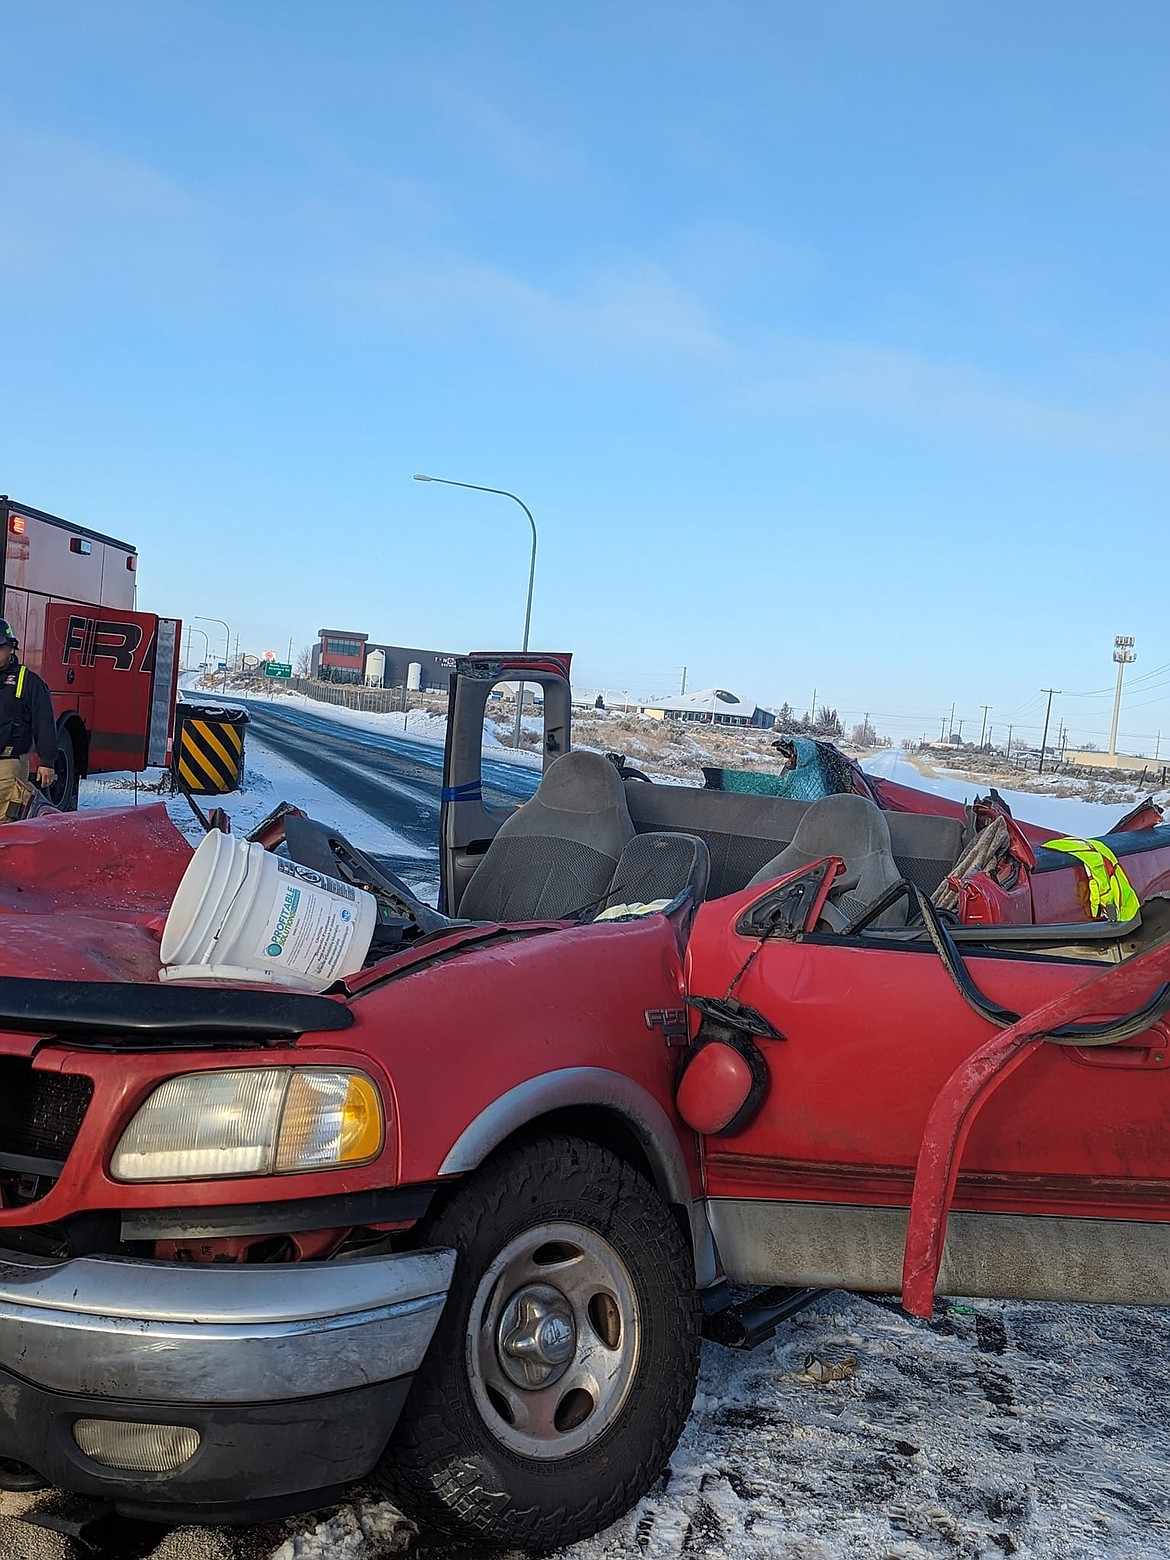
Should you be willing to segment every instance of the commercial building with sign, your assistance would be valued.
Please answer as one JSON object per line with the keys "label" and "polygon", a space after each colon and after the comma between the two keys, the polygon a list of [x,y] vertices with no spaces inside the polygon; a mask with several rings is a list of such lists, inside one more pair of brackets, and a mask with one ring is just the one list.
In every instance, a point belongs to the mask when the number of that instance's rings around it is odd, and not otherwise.
{"label": "commercial building with sign", "polygon": [[413,647],[405,647],[371,642],[366,634],[351,630],[321,629],[312,653],[312,675],[321,680],[346,683],[364,683],[391,688],[402,687],[418,690],[446,691],[450,674],[455,665],[457,654]]}

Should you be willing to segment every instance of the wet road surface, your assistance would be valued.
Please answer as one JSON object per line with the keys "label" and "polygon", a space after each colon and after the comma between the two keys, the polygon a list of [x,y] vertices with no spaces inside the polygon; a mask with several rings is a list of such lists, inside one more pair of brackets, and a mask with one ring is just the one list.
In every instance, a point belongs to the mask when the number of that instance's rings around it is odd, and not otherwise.
{"label": "wet road surface", "polygon": [[[369,815],[388,830],[388,845],[377,858],[416,884],[419,878],[419,851],[436,875],[443,751],[440,746],[407,737],[346,726],[326,716],[296,708],[277,708],[263,701],[246,702],[249,718],[247,742],[257,742],[325,784],[341,798]],[[539,769],[485,758],[483,765],[484,796],[489,805],[505,807],[531,797],[539,780]],[[394,851],[394,835],[413,847],[410,854]]]}

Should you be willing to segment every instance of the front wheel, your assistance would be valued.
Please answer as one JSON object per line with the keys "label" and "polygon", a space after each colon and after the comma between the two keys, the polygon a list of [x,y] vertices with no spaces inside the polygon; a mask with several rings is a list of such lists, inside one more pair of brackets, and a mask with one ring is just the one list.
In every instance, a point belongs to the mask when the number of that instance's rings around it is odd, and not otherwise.
{"label": "front wheel", "polygon": [[397,1505],[419,1523],[482,1546],[541,1550],[574,1542],[611,1524],[634,1504],[664,1469],[691,1408],[698,1360],[698,1312],[690,1251],[670,1211],[646,1179],[611,1152],[579,1139],[555,1135],[506,1152],[468,1179],[424,1232],[427,1244],[456,1247],[460,1258],[441,1322],[376,1477]]}
{"label": "front wheel", "polygon": [[78,779],[76,757],[73,738],[70,728],[66,725],[58,728],[58,751],[55,763],[56,778],[46,793],[51,803],[61,811],[75,811],[78,804]]}

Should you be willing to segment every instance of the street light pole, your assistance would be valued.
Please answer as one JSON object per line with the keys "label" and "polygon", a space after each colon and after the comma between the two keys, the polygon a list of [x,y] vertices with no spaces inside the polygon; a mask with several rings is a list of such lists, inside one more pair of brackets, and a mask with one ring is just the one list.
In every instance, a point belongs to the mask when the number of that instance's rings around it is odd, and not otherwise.
{"label": "street light pole", "polygon": [[[416,473],[413,480],[428,482],[435,482],[510,498],[519,505],[526,515],[531,528],[531,545],[522,650],[528,652],[537,550],[537,529],[532,513],[518,496],[507,490]],[[523,703],[524,685],[521,681],[517,691],[517,705],[513,746],[518,749],[520,745],[521,721]]]}
{"label": "street light pole", "polygon": [[192,633],[197,632],[204,638],[205,646],[205,662],[210,659],[210,653],[209,638],[205,630],[199,629],[194,629],[193,623],[188,622],[187,658],[188,670],[191,670],[191,654],[190,641]]}
{"label": "street light pole", "polygon": [[1125,666],[1137,659],[1133,648],[1135,641],[1134,636],[1116,636],[1114,642],[1113,659],[1118,665],[1116,689],[1110,736],[1109,754],[1110,758],[1116,757],[1116,743],[1122,692],[1122,684]]}
{"label": "street light pole", "polygon": [[227,623],[223,620],[204,615],[195,615],[195,620],[215,622],[225,629],[225,656],[222,692],[226,695],[227,689],[228,673],[231,657],[231,632]]}

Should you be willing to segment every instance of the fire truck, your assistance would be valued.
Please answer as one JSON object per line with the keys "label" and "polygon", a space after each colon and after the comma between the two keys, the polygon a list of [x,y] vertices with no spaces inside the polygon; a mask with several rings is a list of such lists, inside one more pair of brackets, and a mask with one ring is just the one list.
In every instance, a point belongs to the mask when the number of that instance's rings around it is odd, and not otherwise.
{"label": "fire truck", "polygon": [[136,611],[137,550],[131,545],[0,494],[0,518],[5,544],[0,557],[0,609],[19,641],[21,659],[44,679],[52,696],[58,735],[57,780],[48,793],[54,804],[66,811],[76,807],[78,780],[92,773],[137,770],[167,763],[177,690],[180,636],[179,620]]}

